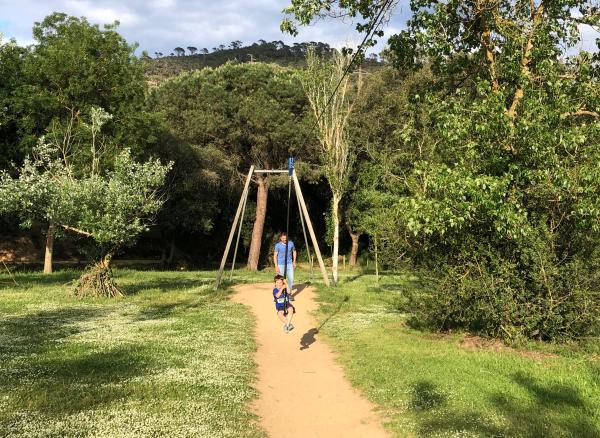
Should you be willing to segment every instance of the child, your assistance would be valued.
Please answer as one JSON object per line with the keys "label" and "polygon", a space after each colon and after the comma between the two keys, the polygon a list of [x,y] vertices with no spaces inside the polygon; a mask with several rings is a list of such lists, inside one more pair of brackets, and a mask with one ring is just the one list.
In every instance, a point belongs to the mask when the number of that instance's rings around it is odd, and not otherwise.
{"label": "child", "polygon": [[[287,280],[281,275],[276,275],[274,278],[275,286],[273,290],[273,295],[275,302],[277,313],[279,318],[284,324],[283,328],[284,332],[288,333],[295,328],[294,327],[291,322],[294,314],[296,312],[294,306],[291,305],[288,293],[288,287]],[[291,307],[291,311],[289,311]]]}

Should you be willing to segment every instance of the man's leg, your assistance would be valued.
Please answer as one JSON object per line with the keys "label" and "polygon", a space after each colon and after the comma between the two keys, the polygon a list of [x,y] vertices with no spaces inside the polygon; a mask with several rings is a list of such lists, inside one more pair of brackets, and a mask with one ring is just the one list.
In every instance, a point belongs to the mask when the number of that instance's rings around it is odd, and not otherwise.
{"label": "man's leg", "polygon": [[292,263],[287,266],[287,276],[289,288],[289,293],[291,294],[292,292],[294,280],[294,271]]}

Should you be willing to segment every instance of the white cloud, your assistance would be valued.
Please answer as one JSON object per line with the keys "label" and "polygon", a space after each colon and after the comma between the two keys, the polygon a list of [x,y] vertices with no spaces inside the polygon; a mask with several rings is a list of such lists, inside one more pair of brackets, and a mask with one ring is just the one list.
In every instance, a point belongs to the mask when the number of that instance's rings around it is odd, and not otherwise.
{"label": "white cloud", "polygon": [[[84,16],[94,23],[103,24],[119,20],[121,24],[119,31],[130,43],[139,42],[141,50],[170,52],[177,46],[215,47],[238,39],[247,44],[262,39],[269,41],[281,40],[289,44],[301,41],[321,41],[337,47],[353,42],[355,46],[362,38],[355,32],[353,23],[334,20],[319,21],[314,25],[300,29],[300,35],[296,38],[281,33],[279,27],[282,16],[281,10],[292,0],[129,0],[125,2],[117,0],[36,0],[0,0],[0,30],[7,38],[14,37],[22,44],[32,43],[31,29],[34,22],[40,21],[54,10],[77,16]],[[388,36],[402,28],[409,12],[401,2],[390,19],[385,36],[376,47],[377,51],[382,49]],[[594,35],[590,29],[585,29],[582,47],[589,50],[594,48]]]}
{"label": "white cloud", "polygon": [[594,30],[591,26],[585,25],[580,25],[579,29],[581,33],[581,41],[579,45],[578,49],[587,51],[594,52],[598,50],[598,46],[596,44],[596,39],[600,38],[600,32]]}

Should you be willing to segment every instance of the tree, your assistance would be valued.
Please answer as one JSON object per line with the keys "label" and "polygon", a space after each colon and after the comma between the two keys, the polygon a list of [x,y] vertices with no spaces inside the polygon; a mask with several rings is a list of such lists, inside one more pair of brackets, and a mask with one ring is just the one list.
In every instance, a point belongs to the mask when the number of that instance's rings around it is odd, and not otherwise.
{"label": "tree", "polygon": [[238,49],[242,48],[243,42],[239,40],[235,40],[230,43],[230,48],[236,50],[234,49]]}
{"label": "tree", "polygon": [[303,78],[303,86],[310,104],[317,125],[321,159],[323,166],[332,194],[332,202],[331,209],[333,233],[333,248],[332,259],[333,283],[336,284],[338,279],[338,260],[339,246],[340,204],[348,186],[349,176],[356,153],[348,139],[347,123],[352,110],[351,99],[351,89],[349,77],[345,73],[350,62],[350,58],[337,52],[330,63],[318,57],[311,48],[307,55],[307,69]]}
{"label": "tree", "polygon": [[[391,169],[390,181],[397,181],[369,202],[373,208],[383,199],[387,203],[388,221],[371,226],[382,231],[390,223],[399,237],[395,251],[409,257],[413,264],[428,271],[433,292],[419,296],[413,308],[418,317],[436,329],[459,327],[505,338],[571,339],[598,334],[598,307],[600,222],[598,156],[600,107],[597,56],[585,52],[571,56],[569,51],[581,38],[579,25],[583,23],[598,28],[600,16],[591,1],[540,1],[524,2],[482,0],[470,2],[430,1],[412,3],[413,15],[404,31],[390,38],[389,58],[397,68],[429,68],[436,79],[413,92],[413,103],[430,121],[424,128],[414,123],[414,116],[399,120],[395,151],[385,151],[383,164],[400,160],[405,151],[435,151]],[[344,13],[358,13],[370,21],[380,2],[334,2]],[[294,2],[300,21],[310,21],[324,4],[311,11],[306,9],[313,1]]]}
{"label": "tree", "polygon": [[185,54],[185,49],[184,49],[181,47],[176,47],[174,50],[174,51],[177,55],[178,56],[184,56]]}
{"label": "tree", "polygon": [[123,151],[115,157],[111,170],[102,170],[99,157],[103,150],[102,126],[112,117],[100,109],[95,107],[90,114],[91,124],[79,127],[87,131],[91,158],[84,169],[73,165],[73,156],[69,154],[71,141],[67,132],[61,140],[41,138],[31,157],[25,160],[15,179],[5,172],[0,173],[0,213],[18,214],[27,225],[35,218],[42,217],[50,223],[66,231],[94,240],[98,248],[99,260],[94,267],[83,273],[76,289],[76,295],[106,296],[110,297],[122,295],[122,291],[115,285],[111,271],[111,260],[120,249],[133,243],[138,235],[145,230],[163,202],[159,190],[171,165],[162,165],[156,159],[140,164],[133,161],[128,150]]}
{"label": "tree", "polygon": [[190,55],[194,55],[198,50],[197,48],[192,46],[188,46],[187,48],[190,53]]}
{"label": "tree", "polygon": [[26,49],[18,46],[14,40],[6,42],[2,40],[0,35],[0,77],[2,77],[2,81],[0,81],[0,168],[7,168],[11,161],[21,162],[27,152],[19,140],[21,127],[19,111],[15,110],[19,106],[19,97],[17,91],[24,85],[23,70],[25,59],[29,54]]}
{"label": "tree", "polygon": [[[17,135],[13,138],[17,149],[24,155],[32,150],[39,137],[51,131],[67,131],[95,106],[104,108],[116,117],[105,127],[105,134],[123,147],[132,147],[137,142],[136,133],[131,126],[131,121],[136,118],[143,103],[146,87],[142,64],[134,55],[136,47],[128,44],[115,30],[118,23],[107,25],[102,29],[97,25],[92,25],[84,18],[69,17],[65,14],[54,13],[33,26],[33,34],[36,42],[27,53],[21,48],[20,83],[11,89],[10,119]],[[51,224],[49,224],[44,272],[50,272],[53,237]],[[81,150],[71,151],[76,158],[72,165],[76,168],[78,164],[89,159],[89,150],[85,145]],[[72,146],[77,147],[80,143],[74,142]]]}
{"label": "tree", "polygon": [[[157,92],[157,102],[154,106],[164,113],[175,137],[201,150],[210,147],[215,147],[222,151],[226,159],[236,170],[236,185],[243,181],[251,164],[266,169],[283,167],[290,153],[301,157],[310,157],[310,144],[306,126],[307,102],[294,71],[273,65],[259,63],[233,64],[229,63],[216,69],[204,69],[165,83]],[[268,196],[271,180],[268,175],[256,175],[253,179],[257,189],[255,220],[250,245],[248,265],[249,269],[258,269]]]}
{"label": "tree", "polygon": [[379,26],[383,22],[389,18],[394,8],[398,4],[398,0],[338,0],[327,1],[317,0],[292,0],[291,5],[283,9],[285,15],[281,22],[280,27],[282,32],[297,36],[299,26],[307,26],[317,19],[325,18],[342,19],[350,16],[356,24],[355,28],[360,33],[367,33],[367,37],[362,46],[358,48],[358,57],[364,57],[367,49],[377,44],[376,37],[383,37],[383,32]]}

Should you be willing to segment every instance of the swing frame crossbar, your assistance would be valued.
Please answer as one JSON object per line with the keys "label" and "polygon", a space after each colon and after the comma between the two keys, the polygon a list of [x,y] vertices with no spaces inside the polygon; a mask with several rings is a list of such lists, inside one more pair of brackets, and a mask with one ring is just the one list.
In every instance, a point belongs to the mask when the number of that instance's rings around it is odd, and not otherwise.
{"label": "swing frame crossbar", "polygon": [[269,173],[279,174],[288,173],[288,170],[286,169],[255,169],[254,171],[255,175],[257,173],[264,174],[262,173],[271,174]]}
{"label": "swing frame crossbar", "polygon": [[303,231],[311,268],[311,280],[313,261],[308,243],[308,239],[306,235],[306,228],[308,229],[316,257],[319,263],[320,270],[325,284],[329,286],[330,284],[328,276],[308,211],[295,170],[293,169],[257,169],[251,166],[246,179],[235,216],[233,221],[214,286],[215,290],[219,288],[227,260],[236,231],[238,231],[231,269],[230,279],[231,279],[235,265],[237,253],[247,201],[250,189],[250,183],[254,174],[269,173],[273,173],[282,174],[291,172],[291,180],[297,200]]}

